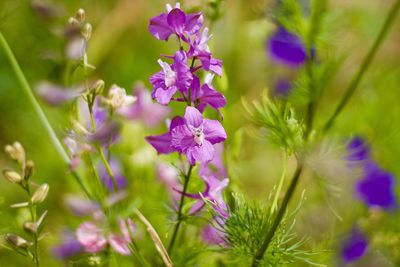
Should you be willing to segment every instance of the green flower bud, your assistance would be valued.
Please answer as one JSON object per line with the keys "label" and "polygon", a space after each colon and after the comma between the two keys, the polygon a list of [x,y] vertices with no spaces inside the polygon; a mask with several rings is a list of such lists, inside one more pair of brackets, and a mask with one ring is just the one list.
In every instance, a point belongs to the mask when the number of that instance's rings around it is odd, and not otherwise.
{"label": "green flower bud", "polygon": [[49,185],[47,184],[43,184],[38,188],[32,197],[31,200],[33,204],[38,204],[42,202],[46,199],[49,189]]}
{"label": "green flower bud", "polygon": [[33,175],[35,166],[34,162],[30,160],[29,159],[26,163],[25,170],[25,175],[24,179],[27,180]]}
{"label": "green flower bud", "polygon": [[97,80],[95,84],[92,86],[91,90],[95,95],[99,95],[102,94],[102,93],[104,89],[105,84],[103,80]]}
{"label": "green flower bud", "polygon": [[30,246],[31,245],[28,241],[17,235],[13,234],[6,234],[5,239],[8,243],[18,248],[26,248]]}

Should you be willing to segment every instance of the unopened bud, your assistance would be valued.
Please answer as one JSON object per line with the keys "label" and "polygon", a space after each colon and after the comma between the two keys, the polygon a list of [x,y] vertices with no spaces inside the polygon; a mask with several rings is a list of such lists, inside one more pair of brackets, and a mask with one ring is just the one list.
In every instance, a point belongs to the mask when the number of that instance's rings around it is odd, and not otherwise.
{"label": "unopened bud", "polygon": [[99,95],[102,94],[102,93],[104,89],[105,84],[103,80],[97,80],[95,84],[93,85],[91,89],[92,91],[95,95]]}
{"label": "unopened bud", "polygon": [[12,183],[18,184],[19,183],[23,180],[22,179],[21,175],[14,171],[10,170],[5,170],[4,169],[3,174],[5,178],[5,179]]}
{"label": "unopened bud", "polygon": [[49,189],[49,185],[47,184],[43,184],[38,188],[32,197],[31,201],[32,201],[33,204],[38,204],[42,202],[46,199]]}
{"label": "unopened bud", "polygon": [[14,144],[10,145],[6,145],[5,150],[8,155],[13,159],[17,161],[21,164],[25,161],[25,151],[22,145],[18,142],[14,142]]}
{"label": "unopened bud", "polygon": [[81,31],[82,36],[87,40],[89,40],[91,36],[92,32],[92,25],[89,23],[85,23]]}
{"label": "unopened bud", "polygon": [[18,248],[26,248],[30,246],[30,243],[26,240],[19,236],[14,234],[6,234],[5,239],[8,243]]}
{"label": "unopened bud", "polygon": [[80,24],[78,20],[76,18],[72,17],[71,16],[68,20],[68,24],[72,27],[74,28],[79,27],[79,23]]}
{"label": "unopened bud", "polygon": [[75,18],[81,23],[83,23],[85,20],[85,13],[84,9],[79,9],[76,14]]}
{"label": "unopened bud", "polygon": [[29,159],[26,163],[25,170],[25,175],[24,179],[26,180],[30,178],[33,175],[35,166],[34,162],[30,160]]}
{"label": "unopened bud", "polygon": [[37,228],[38,230],[37,224],[33,222],[25,222],[23,225],[24,230],[28,232],[29,233],[36,234],[37,232]]}

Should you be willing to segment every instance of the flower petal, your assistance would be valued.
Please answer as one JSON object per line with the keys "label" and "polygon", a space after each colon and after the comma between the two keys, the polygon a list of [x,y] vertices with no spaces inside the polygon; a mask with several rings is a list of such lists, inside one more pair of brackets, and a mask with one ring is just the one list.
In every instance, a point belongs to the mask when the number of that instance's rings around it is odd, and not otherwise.
{"label": "flower petal", "polygon": [[164,134],[156,136],[148,136],[145,138],[147,142],[155,148],[159,154],[167,154],[171,153],[175,151],[173,147],[171,145],[171,135],[169,132]]}
{"label": "flower petal", "polygon": [[104,236],[101,230],[97,226],[97,225],[91,222],[86,222],[82,224],[81,224],[77,230],[76,233],[77,238],[84,248],[85,251],[91,253],[96,253],[104,249],[107,243],[107,241]]}
{"label": "flower petal", "polygon": [[164,13],[160,15],[150,19],[149,28],[150,33],[156,38],[160,40],[168,40],[169,37],[173,32],[169,25],[168,24],[167,19],[167,15]]}
{"label": "flower petal", "polygon": [[184,12],[180,9],[178,8],[174,8],[168,13],[167,18],[167,22],[170,27],[179,35],[183,34],[183,30],[185,29],[186,16]]}
{"label": "flower petal", "polygon": [[201,28],[203,24],[203,19],[204,21],[203,15],[200,11],[199,13],[188,14],[186,17],[186,21],[185,30],[187,32],[191,35],[196,34]]}
{"label": "flower petal", "polygon": [[215,150],[213,146],[209,141],[205,140],[204,141],[202,145],[197,145],[189,147],[186,153],[189,164],[194,165],[195,165],[196,161],[198,161],[202,163],[211,161],[213,159]]}
{"label": "flower petal", "polygon": [[195,108],[190,106],[186,108],[186,109],[184,117],[187,125],[189,126],[189,125],[195,128],[196,128],[200,127],[203,123],[203,118],[201,113]]}
{"label": "flower petal", "polygon": [[227,137],[226,133],[222,125],[219,121],[215,120],[204,119],[204,126],[203,130],[205,137],[205,139],[209,141],[211,144],[215,144],[221,142],[223,142]]}
{"label": "flower petal", "polygon": [[113,249],[118,253],[124,255],[130,255],[131,253],[129,247],[130,242],[120,235],[111,234],[109,238],[109,242]]}
{"label": "flower petal", "polygon": [[171,132],[172,139],[171,144],[171,146],[180,152],[184,152],[189,148],[194,145],[195,145],[193,135],[186,125],[181,125],[173,128]]}

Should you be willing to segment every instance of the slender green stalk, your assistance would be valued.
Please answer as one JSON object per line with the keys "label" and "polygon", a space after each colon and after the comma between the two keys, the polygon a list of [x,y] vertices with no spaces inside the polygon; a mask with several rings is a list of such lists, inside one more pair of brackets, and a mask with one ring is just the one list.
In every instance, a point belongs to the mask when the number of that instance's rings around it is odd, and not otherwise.
{"label": "slender green stalk", "polygon": [[115,177],[111,168],[108,161],[107,160],[102,149],[100,145],[97,145],[97,150],[104,165],[108,174],[111,178],[115,191],[117,191],[119,190],[118,187]]}
{"label": "slender green stalk", "polygon": [[335,120],[349,101],[353,95],[357,88],[365,73],[368,69],[378,50],[383,42],[397,15],[400,8],[400,0],[397,0],[393,5],[388,14],[386,18],[385,22],[378,35],[365,58],[364,59],[360,67],[347,88],[345,94],[339,103],[334,112],[323,127],[322,132],[325,133],[332,127]]}
{"label": "slender green stalk", "polygon": [[185,197],[187,190],[188,185],[193,167],[191,164],[186,175],[184,175],[184,182],[183,191],[181,195],[180,202],[177,214],[177,222],[174,229],[172,237],[167,250],[168,254],[171,254],[179,229],[182,222],[183,217],[182,210],[184,205]]}
{"label": "slender green stalk", "polygon": [[283,201],[279,209],[276,217],[271,227],[268,232],[264,241],[260,248],[253,258],[252,267],[256,267],[258,266],[266,251],[273,238],[276,231],[286,211],[286,209],[292,197],[299,180],[301,174],[303,169],[303,165],[301,163],[297,168],[294,174],[288,189],[285,194]]}
{"label": "slender green stalk", "polygon": [[277,190],[275,194],[274,199],[271,206],[270,213],[271,214],[273,214],[278,208],[278,201],[283,185],[286,175],[287,166],[288,164],[288,158],[286,153],[284,151],[283,157],[283,161],[282,165],[283,165],[282,169],[282,173]]}
{"label": "slender green stalk", "polygon": [[[32,222],[35,223],[37,219],[36,208],[34,204],[32,202],[32,195],[30,186],[28,182],[25,188],[24,188],[28,195],[29,199],[29,208]],[[36,266],[39,267],[40,265],[39,253],[38,246],[38,236],[36,232],[34,233],[33,234],[33,245],[34,249],[33,254],[33,260]]]}
{"label": "slender green stalk", "polygon": [[10,64],[22,89],[28,98],[39,118],[51,140],[59,154],[65,163],[69,164],[70,160],[61,143],[57,137],[54,131],[39,104],[35,98],[29,85],[15,57],[6,40],[0,31],[0,44],[2,48],[5,53]]}

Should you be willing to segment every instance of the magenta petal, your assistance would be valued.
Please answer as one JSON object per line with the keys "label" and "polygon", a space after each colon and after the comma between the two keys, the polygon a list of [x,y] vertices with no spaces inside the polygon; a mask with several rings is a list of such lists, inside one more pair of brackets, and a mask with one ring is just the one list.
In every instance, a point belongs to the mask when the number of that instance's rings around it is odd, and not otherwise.
{"label": "magenta petal", "polygon": [[205,102],[206,103],[216,110],[225,106],[226,104],[226,100],[224,96],[219,92],[209,86],[210,85],[204,84],[202,87],[202,92],[203,94],[201,98],[201,102]]}
{"label": "magenta petal", "polygon": [[181,125],[173,128],[171,132],[172,140],[171,142],[171,146],[181,152],[185,152],[188,148],[194,145],[195,145],[193,135],[192,133],[186,125]]}
{"label": "magenta petal", "polygon": [[186,24],[185,31],[189,33],[191,35],[196,34],[201,29],[203,22],[204,18],[202,13],[197,13],[193,14],[188,14],[186,18]]}
{"label": "magenta petal", "polygon": [[156,136],[149,136],[145,138],[147,142],[155,148],[159,154],[168,154],[173,152],[174,150],[171,146],[171,135],[169,132],[164,134]]}
{"label": "magenta petal", "polygon": [[209,70],[215,73],[220,76],[222,76],[222,61],[218,59],[212,58],[211,57],[210,63]]}
{"label": "magenta petal", "polygon": [[203,131],[205,136],[205,139],[209,141],[210,143],[215,144],[221,142],[223,142],[227,137],[226,133],[222,125],[219,121],[215,120],[204,119],[204,127]]}
{"label": "magenta petal", "polygon": [[188,106],[186,109],[184,117],[187,125],[189,126],[189,125],[195,128],[197,128],[201,126],[203,122],[203,118],[201,113],[196,108]]}
{"label": "magenta petal", "polygon": [[158,103],[162,104],[163,105],[167,105],[171,100],[172,96],[176,93],[177,89],[177,87],[173,86],[165,90],[160,88],[154,91],[154,96]]}
{"label": "magenta petal", "polygon": [[86,222],[82,224],[81,224],[77,230],[76,233],[78,241],[81,243],[84,248],[85,251],[91,253],[96,253],[102,250],[106,247],[107,241],[104,236],[101,230],[94,223],[90,222]]}
{"label": "magenta petal", "polygon": [[124,255],[130,255],[131,253],[129,247],[130,242],[120,235],[111,234],[109,238],[109,242],[113,249],[118,253]]}
{"label": "magenta petal", "polygon": [[170,127],[169,127],[171,132],[172,130],[173,129],[178,126],[185,125],[185,121],[184,118],[177,116],[175,117],[171,120]]}
{"label": "magenta petal", "polygon": [[189,147],[186,153],[188,160],[191,165],[195,165],[196,161],[202,162],[208,162],[212,160],[214,156],[215,151],[213,146],[209,141],[205,140],[204,141],[202,145],[197,145]]}
{"label": "magenta petal", "polygon": [[167,15],[163,13],[163,14],[160,15],[152,18],[150,20],[149,26],[149,30],[154,37],[160,40],[168,40],[169,37],[173,32],[169,25],[168,24],[167,19]]}
{"label": "magenta petal", "polygon": [[170,27],[179,35],[181,35],[182,34],[185,27],[186,16],[184,12],[178,8],[174,8],[168,13],[167,18],[167,22]]}

